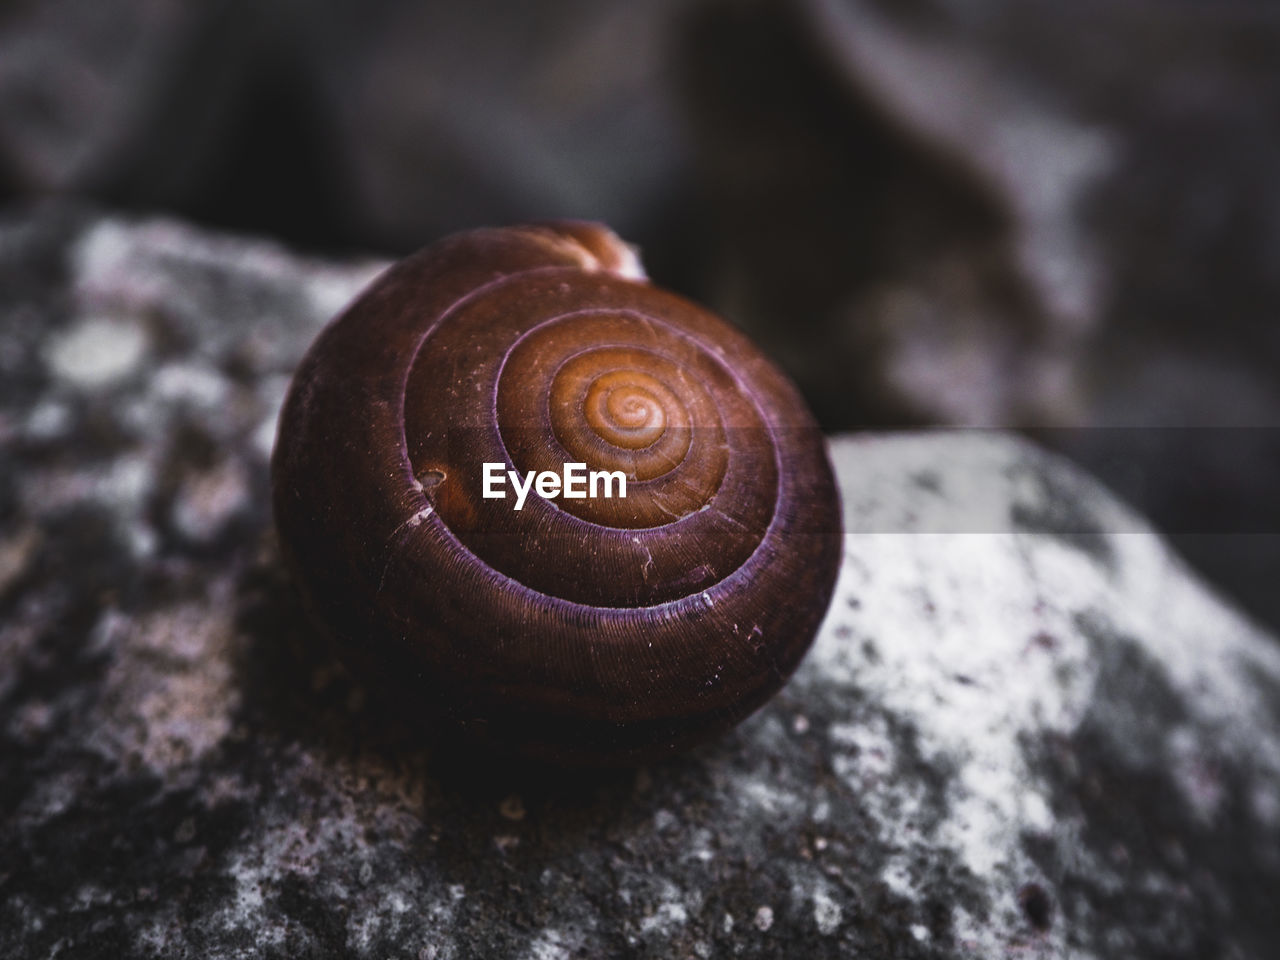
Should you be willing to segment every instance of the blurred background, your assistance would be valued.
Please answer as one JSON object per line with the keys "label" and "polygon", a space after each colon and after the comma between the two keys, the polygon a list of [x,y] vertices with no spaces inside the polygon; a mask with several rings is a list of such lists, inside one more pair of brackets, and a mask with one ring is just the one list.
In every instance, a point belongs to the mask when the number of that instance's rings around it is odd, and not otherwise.
{"label": "blurred background", "polygon": [[795,377],[829,431],[933,425],[1020,429],[1085,464],[1160,526],[1188,558],[1262,620],[1280,627],[1280,326],[1280,7],[1264,0],[558,0],[518,4],[493,0],[5,0],[0,5],[0,211],[10,217],[49,201],[180,217],[209,227],[275,237],[303,251],[334,256],[403,254],[455,229],[549,217],[599,218],[639,245],[655,280],[708,303],[752,334]]}

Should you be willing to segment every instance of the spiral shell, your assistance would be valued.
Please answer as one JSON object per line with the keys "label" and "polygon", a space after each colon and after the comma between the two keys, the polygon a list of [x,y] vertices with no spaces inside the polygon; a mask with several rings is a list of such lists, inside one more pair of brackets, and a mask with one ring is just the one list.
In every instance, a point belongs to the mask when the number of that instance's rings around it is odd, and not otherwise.
{"label": "spiral shell", "polygon": [[[831,596],[840,550],[839,509],[821,435],[794,388],[741,333],[687,300],[648,284],[631,249],[598,224],[561,223],[475,231],[448,238],[391,268],[319,336],[298,370],[283,412],[273,464],[274,507],[282,548],[309,609],[352,663],[417,717],[448,717],[479,738],[504,749],[567,763],[631,763],[684,748],[741,720],[780,687],[807,649]],[[518,478],[576,463],[626,476],[626,496],[557,497],[530,491],[520,510],[507,498],[485,497],[484,463],[499,463]]]}

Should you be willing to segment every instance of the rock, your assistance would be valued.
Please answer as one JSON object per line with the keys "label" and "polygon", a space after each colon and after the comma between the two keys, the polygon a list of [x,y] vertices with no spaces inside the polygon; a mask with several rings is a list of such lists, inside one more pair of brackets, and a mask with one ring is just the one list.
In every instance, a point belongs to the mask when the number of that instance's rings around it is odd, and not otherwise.
{"label": "rock", "polygon": [[1140,0],[1077,4],[968,0],[921,4],[860,0],[805,0],[797,4],[711,0],[701,5],[680,58],[700,183],[713,219],[701,246],[713,264],[701,296],[744,325],[796,377],[828,429],[922,423],[1034,429],[1037,437],[1138,498],[1141,509],[1188,557],[1278,628],[1280,601],[1272,585],[1280,568],[1280,515],[1272,493],[1280,482],[1280,338],[1274,323],[1280,292],[1271,252],[1280,244],[1280,196],[1273,173],[1280,160],[1275,114],[1280,33],[1269,5],[1253,0],[1226,5],[1156,5]]}
{"label": "rock", "polygon": [[836,600],[811,654],[782,694],[728,736],[660,766],[593,777],[472,764],[385,714],[377,698],[321,653],[276,562],[265,495],[273,419],[292,367],[315,332],[381,265],[310,262],[264,242],[211,236],[168,221],[137,222],[49,211],[0,225],[0,954],[12,956],[664,957],[1270,957],[1280,929],[1271,906],[1280,872],[1280,647],[1197,581],[1144,522],[1076,469],[1024,441],[991,432],[849,436],[831,442],[850,533]]}
{"label": "rock", "polygon": [[[317,250],[410,250],[453,228],[568,215],[600,217],[643,246],[652,275],[740,321],[797,380],[828,430],[937,423],[1083,428],[1039,437],[1112,483],[1139,491],[1141,511],[1186,555],[1279,629],[1280,512],[1271,493],[1280,482],[1276,251],[1280,246],[1280,195],[1276,192],[1279,29],[1263,0],[1213,5],[1122,0],[1069,4],[980,0],[898,4],[874,0],[696,0],[419,4],[407,0],[279,2],[51,0],[8,4],[0,15],[0,199],[65,194],[275,236]],[[1155,445],[1114,427],[1175,428]],[[1244,459],[1219,454],[1248,437]]]}

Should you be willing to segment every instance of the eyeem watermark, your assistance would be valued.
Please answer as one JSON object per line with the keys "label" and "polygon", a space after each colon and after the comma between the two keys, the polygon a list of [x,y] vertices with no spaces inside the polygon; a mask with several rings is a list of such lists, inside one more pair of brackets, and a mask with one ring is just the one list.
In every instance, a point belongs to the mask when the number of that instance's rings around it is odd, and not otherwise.
{"label": "eyeem watermark", "polygon": [[554,471],[528,472],[522,478],[517,470],[504,471],[505,464],[498,462],[484,462],[483,467],[483,497],[487,499],[506,499],[505,486],[508,479],[516,494],[514,510],[521,510],[531,489],[535,490],[542,498],[551,499],[560,496],[570,499],[607,498],[617,497],[626,498],[626,475],[621,471],[587,471],[586,463],[565,463],[562,474]]}

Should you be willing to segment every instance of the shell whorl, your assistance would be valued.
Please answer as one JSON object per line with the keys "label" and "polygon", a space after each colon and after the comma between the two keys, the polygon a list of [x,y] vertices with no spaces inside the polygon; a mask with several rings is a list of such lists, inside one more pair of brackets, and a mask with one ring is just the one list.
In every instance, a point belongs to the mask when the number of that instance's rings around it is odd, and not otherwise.
{"label": "shell whorl", "polygon": [[[389,270],[320,336],[300,368],[284,409],[272,471],[280,541],[308,605],[362,669],[371,670],[416,712],[446,714],[499,746],[567,762],[624,763],[678,749],[740,720],[779,687],[805,652],[830,598],[840,546],[838,505],[822,439],[793,386],[740,333],[700,307],[645,282],[632,250],[599,225],[573,223],[474,231],[448,238]],[[486,461],[521,476],[583,462],[588,471],[619,471],[627,477],[627,497],[528,498],[521,509],[482,494]]]}

